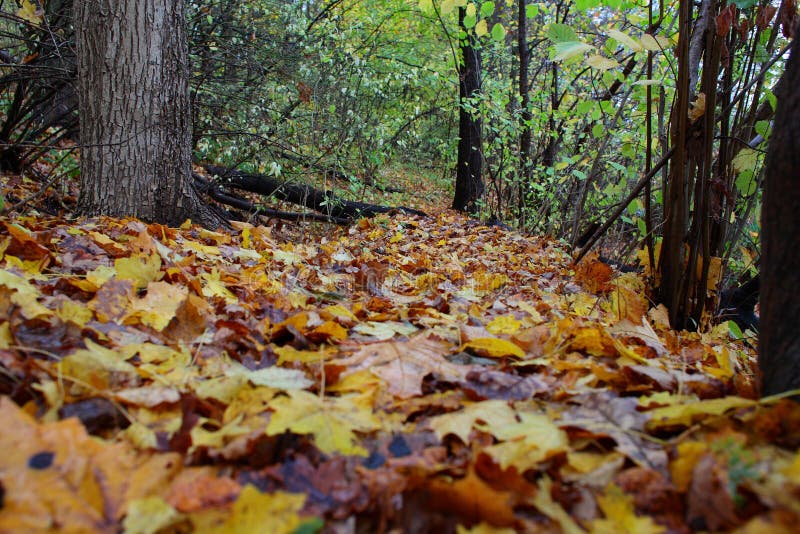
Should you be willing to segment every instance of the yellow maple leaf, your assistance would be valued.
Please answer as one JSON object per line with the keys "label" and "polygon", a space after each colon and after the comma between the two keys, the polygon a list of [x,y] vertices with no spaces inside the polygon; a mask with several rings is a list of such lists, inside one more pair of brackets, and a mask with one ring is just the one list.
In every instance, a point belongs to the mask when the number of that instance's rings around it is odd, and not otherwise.
{"label": "yellow maple leaf", "polygon": [[59,302],[59,307],[55,314],[63,321],[66,322],[70,322],[82,328],[85,324],[93,318],[93,312],[84,304],[69,299],[65,299]]}
{"label": "yellow maple leaf", "polygon": [[19,306],[24,317],[30,319],[45,315],[50,315],[53,313],[37,301],[40,294],[39,289],[23,278],[0,268],[0,285],[4,286],[14,291],[10,296],[11,302]]}
{"label": "yellow maple leaf", "polygon": [[67,356],[56,365],[62,376],[73,379],[80,385],[84,386],[88,385],[101,389],[107,388],[113,382],[134,381],[138,376],[136,368],[126,361],[126,356],[120,352],[103,347],[87,338],[85,339],[86,349],[79,349]]}
{"label": "yellow maple leaf", "polygon": [[211,430],[206,429],[204,424],[199,424],[191,430],[192,445],[188,452],[194,452],[198,447],[207,447],[213,449],[217,449],[222,448],[225,444],[238,437],[249,434],[253,429],[247,425],[242,423],[245,415],[241,415],[219,428]]}
{"label": "yellow maple leaf", "polygon": [[654,409],[649,412],[651,419],[647,424],[648,429],[654,429],[666,426],[680,425],[687,426],[691,425],[694,417],[700,417],[710,415],[720,415],[731,409],[753,406],[757,401],[735,396],[730,396],[721,398],[701,400],[684,404],[677,404]]}
{"label": "yellow maple leaf", "polygon": [[220,247],[206,245],[193,241],[187,241],[183,243],[184,248],[194,254],[199,258],[205,260],[212,260],[221,255]]}
{"label": "yellow maple leaf", "polygon": [[123,522],[123,527],[126,534],[150,534],[159,532],[177,524],[182,520],[183,516],[159,496],[149,496],[139,499],[135,499],[128,503],[126,516]]}
{"label": "yellow maple leaf", "polygon": [[295,532],[302,523],[299,513],[305,502],[306,496],[302,494],[296,494],[280,491],[270,494],[262,493],[252,485],[246,485],[240,493],[229,514],[220,523],[218,514],[207,514],[202,511],[192,515],[191,519],[196,532],[204,532],[210,534],[261,534],[266,532],[278,534],[289,534]]}
{"label": "yellow maple leaf", "polygon": [[207,297],[219,297],[224,299],[229,304],[233,304],[238,302],[238,298],[229,290],[221,280],[220,272],[217,269],[213,269],[211,273],[203,273],[201,277],[204,283],[202,290],[203,295]]}
{"label": "yellow maple leaf", "polygon": [[518,320],[511,314],[497,317],[488,323],[486,327],[489,332],[496,335],[499,334],[513,334],[517,333],[522,325],[521,321]]}
{"label": "yellow maple leaf", "polygon": [[515,356],[521,358],[525,358],[525,352],[518,346],[512,342],[507,340],[496,338],[476,338],[462,345],[460,350],[471,349],[482,356],[498,358],[509,356]]}
{"label": "yellow maple leaf", "polygon": [[232,421],[242,415],[246,418],[250,416],[262,414],[268,410],[269,404],[278,392],[273,389],[261,386],[253,386],[248,385],[240,388],[227,398],[229,398],[228,405],[223,416],[223,421],[228,422]]}
{"label": "yellow maple leaf", "polygon": [[309,334],[311,336],[315,336],[313,340],[318,341],[320,337],[326,340],[329,339],[342,340],[347,338],[347,329],[333,321],[326,321],[312,330]]}
{"label": "yellow maple leaf", "polygon": [[513,534],[517,531],[511,528],[503,528],[495,526],[485,522],[477,524],[470,528],[465,527],[461,525],[456,525],[456,534]]}
{"label": "yellow maple leaf", "polygon": [[354,322],[358,321],[357,317],[353,314],[351,310],[340,304],[332,305],[322,309],[320,314],[324,319],[335,318]]}
{"label": "yellow maple leaf", "polygon": [[288,362],[297,362],[307,364],[311,364],[323,362],[332,357],[334,353],[329,350],[319,350],[315,351],[305,350],[299,350],[289,345],[281,347],[275,347],[273,350],[278,357],[278,365]]}
{"label": "yellow maple leaf", "polygon": [[702,442],[692,441],[679,443],[676,450],[676,458],[670,463],[669,468],[671,478],[678,491],[684,492],[688,490],[692,479],[694,469],[702,455],[706,453],[709,449],[708,444]]}
{"label": "yellow maple leaf", "polygon": [[120,258],[115,261],[116,278],[121,279],[128,279],[133,281],[137,289],[143,289],[147,287],[148,283],[159,280],[163,275],[160,271],[162,262],[161,257],[157,254],[148,255],[139,254],[124,258]]}
{"label": "yellow maple leaf", "polygon": [[131,313],[128,317],[136,317],[144,325],[149,326],[160,332],[164,330],[175,316],[178,309],[188,296],[188,291],[186,287],[174,285],[164,282],[150,282],[147,286],[147,294],[142,298],[135,299],[131,304]]}
{"label": "yellow maple leaf", "polygon": [[14,340],[10,329],[10,325],[7,321],[0,324],[0,349],[7,349],[14,344]]}
{"label": "yellow maple leaf", "polygon": [[553,455],[567,450],[569,443],[566,433],[562,430],[545,415],[526,412],[521,412],[517,414],[518,419],[507,425],[498,420],[489,420],[483,428],[502,442],[487,448],[486,452],[504,468],[515,466],[521,472],[534,467],[540,462]]}
{"label": "yellow maple leaf", "polygon": [[347,455],[367,456],[367,450],[359,445],[355,432],[370,432],[380,427],[380,422],[369,408],[358,404],[358,397],[351,396],[321,399],[314,394],[301,390],[289,392],[288,396],[276,398],[269,406],[274,410],[266,430],[267,435],[278,435],[288,430],[298,434],[311,434],[317,447],[324,453],[338,452]]}
{"label": "yellow maple leaf", "polygon": [[466,406],[463,410],[434,417],[429,420],[430,426],[441,441],[448,433],[458,436],[465,444],[469,443],[469,434],[478,420],[488,423],[494,420],[498,426],[511,425],[517,422],[514,411],[505,401],[497,400],[487,400]]}
{"label": "yellow maple leaf", "polygon": [[40,24],[43,20],[43,12],[30,0],[20,0],[20,9],[16,12],[17,16],[25,20],[34,24]]}
{"label": "yellow maple leaf", "polygon": [[597,497],[598,504],[606,517],[592,522],[592,532],[596,534],[659,534],[667,530],[663,527],[657,524],[649,517],[640,517],[635,514],[633,499],[622,491],[623,490],[614,484],[609,484],[606,488],[604,494]]}

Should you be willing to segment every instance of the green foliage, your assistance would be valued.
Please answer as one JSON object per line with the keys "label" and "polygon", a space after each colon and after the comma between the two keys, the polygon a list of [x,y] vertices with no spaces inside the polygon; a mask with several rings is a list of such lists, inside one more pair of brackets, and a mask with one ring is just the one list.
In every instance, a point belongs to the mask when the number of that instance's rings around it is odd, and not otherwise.
{"label": "green foliage", "polygon": [[[385,180],[387,169],[408,169],[451,187],[456,154],[459,105],[481,117],[483,128],[482,154],[489,194],[484,201],[485,209],[526,229],[565,238],[589,219],[601,219],[625,197],[647,168],[645,118],[651,117],[652,166],[670,146],[671,111],[675,95],[677,10],[666,5],[659,25],[649,29],[648,4],[629,0],[578,0],[570,11],[558,2],[528,2],[524,9],[530,58],[528,105],[519,93],[518,2],[470,0],[345,0],[338,2],[301,2],[193,0],[189,1],[195,160],[231,165],[293,181],[313,181],[327,189],[340,188],[350,197],[364,196],[367,182]],[[752,263],[740,254],[736,239],[747,239],[757,255],[759,205],[765,143],[771,133],[769,120],[755,112],[766,102],[774,110],[775,98],[769,89],[778,78],[780,67],[768,70],[759,83],[750,84],[786,41],[772,22],[758,24],[754,1],[737,0],[739,24],[717,83],[717,91],[730,99],[745,91],[722,115],[720,101],[712,112],[740,122],[738,130],[722,133],[718,122],[713,133],[715,151],[728,144],[721,166],[714,164],[715,191],[713,221],[725,221],[726,265],[741,268]],[[649,204],[642,197],[630,205],[612,231],[618,240],[637,244],[646,236],[645,205],[650,204],[653,227],[659,233],[663,216],[664,173],[654,176]],[[466,37],[482,54],[481,92],[468,102],[458,102],[459,46]],[[22,19],[2,17],[3,49],[16,58],[30,58],[41,38]],[[52,149],[46,162],[63,175],[74,173],[74,160]],[[10,81],[0,93],[3,116],[12,116],[16,84]],[[60,50],[69,48],[70,25],[64,22],[52,32]],[[29,132],[49,135],[34,119],[9,130],[16,136]],[[520,145],[524,132],[530,132],[530,150],[524,154]],[[757,146],[745,146],[757,134],[765,139]],[[65,61],[48,48],[48,61]],[[648,55],[652,62],[652,75],[645,74]],[[463,29],[458,26],[459,11],[465,15]],[[56,21],[48,10],[45,20]]]}

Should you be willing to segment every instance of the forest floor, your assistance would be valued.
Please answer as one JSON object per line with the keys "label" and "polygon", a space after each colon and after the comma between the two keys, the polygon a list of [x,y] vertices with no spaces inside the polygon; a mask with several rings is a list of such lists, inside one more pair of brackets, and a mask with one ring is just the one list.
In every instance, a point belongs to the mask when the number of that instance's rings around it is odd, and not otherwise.
{"label": "forest floor", "polygon": [[[380,216],[342,228],[275,223],[266,227],[237,222],[231,232],[211,232],[188,224],[176,229],[129,219],[66,219],[27,213],[1,216],[0,228],[0,532],[316,532],[634,532],[639,533],[700,531],[793,532],[800,516],[800,407],[786,398],[755,399],[756,340],[735,340],[724,323],[702,334],[670,330],[665,309],[649,304],[640,274],[616,272],[593,256],[576,265],[560,243],[482,225],[432,203],[433,192],[416,187],[419,204],[432,217]],[[17,177],[3,177],[7,206],[36,189]],[[56,209],[61,201],[45,194],[28,208]],[[420,178],[398,176],[414,186]]]}

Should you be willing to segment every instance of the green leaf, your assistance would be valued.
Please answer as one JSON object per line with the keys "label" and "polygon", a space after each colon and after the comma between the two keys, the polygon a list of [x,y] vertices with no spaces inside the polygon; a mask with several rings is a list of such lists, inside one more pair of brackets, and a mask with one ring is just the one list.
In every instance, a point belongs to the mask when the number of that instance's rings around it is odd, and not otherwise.
{"label": "green leaf", "polygon": [[637,222],[637,226],[641,236],[643,236],[647,235],[646,224],[644,220],[640,218],[638,218],[636,222]]}
{"label": "green leaf", "polygon": [[588,114],[594,107],[595,103],[594,101],[582,101],[577,104],[576,109],[578,115],[581,116]]}
{"label": "green leaf", "polygon": [[603,71],[618,67],[619,63],[613,59],[609,58],[596,54],[589,57],[586,62],[590,67]]}
{"label": "green leaf", "polygon": [[450,13],[454,10],[455,6],[454,0],[442,0],[440,7],[440,11],[442,15],[446,15]]}
{"label": "green leaf", "polygon": [[732,320],[728,320],[727,324],[730,334],[732,334],[735,339],[743,339],[744,335],[737,323]]}
{"label": "green leaf", "polygon": [[606,131],[603,125],[599,123],[596,123],[592,128],[592,133],[595,138],[599,138],[605,135]]}
{"label": "green leaf", "polygon": [[475,19],[477,18],[476,15],[476,7],[474,4],[470,3],[470,4],[466,6],[466,17],[471,17]]}
{"label": "green leaf", "polygon": [[564,42],[576,42],[580,40],[574,30],[569,26],[564,24],[554,23],[549,25],[546,31],[547,37],[552,43],[556,44]]}
{"label": "green leaf", "polygon": [[491,1],[486,1],[481,4],[480,12],[482,17],[487,17],[491,16],[494,12],[495,8],[495,3]]}
{"label": "green leaf", "polygon": [[756,183],[753,179],[754,170],[745,170],[738,175],[735,182],[736,187],[742,196],[748,197],[756,192]]}
{"label": "green leaf", "polygon": [[325,525],[324,521],[318,517],[314,517],[309,519],[304,520],[293,532],[293,534],[314,534],[320,531]]}
{"label": "green leaf", "polygon": [[770,122],[766,120],[757,121],[754,127],[755,131],[760,135],[766,139],[768,139],[770,135],[771,130],[770,126]]}
{"label": "green leaf", "polygon": [[588,9],[594,8],[599,6],[603,2],[600,0],[576,0],[575,5],[576,9],[580,11],[584,11]]}
{"label": "green leaf", "polygon": [[421,11],[425,14],[430,14],[434,13],[433,4],[432,0],[419,0],[419,4],[418,4]]}
{"label": "green leaf", "polygon": [[493,40],[497,42],[503,41],[506,34],[506,31],[501,23],[496,23],[493,27],[491,32]]}
{"label": "green leaf", "polygon": [[473,28],[476,24],[477,20],[475,16],[472,16],[466,15],[463,22],[465,29],[469,29]]}
{"label": "green leaf", "polygon": [[526,17],[529,18],[534,18],[539,13],[539,9],[538,5],[532,4],[530,4],[526,6]]}
{"label": "green leaf", "polygon": [[561,61],[566,60],[584,53],[595,48],[593,46],[577,41],[573,42],[560,42],[555,44],[553,48],[552,59],[555,61]]}
{"label": "green leaf", "polygon": [[621,44],[631,49],[632,51],[637,52],[643,51],[644,49],[643,45],[637,40],[633,38],[625,33],[615,29],[611,29],[606,32],[610,37],[614,39]]}
{"label": "green leaf", "polygon": [[777,103],[777,99],[773,92],[767,88],[764,88],[763,90],[768,102],[772,108],[773,111],[777,110],[776,109]]}

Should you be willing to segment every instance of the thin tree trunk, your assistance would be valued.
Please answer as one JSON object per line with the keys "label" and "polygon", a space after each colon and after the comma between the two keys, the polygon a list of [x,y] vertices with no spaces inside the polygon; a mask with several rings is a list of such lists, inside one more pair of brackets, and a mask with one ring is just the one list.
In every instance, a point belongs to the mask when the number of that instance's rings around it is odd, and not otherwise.
{"label": "thin tree trunk", "polygon": [[458,70],[460,91],[459,124],[459,140],[455,192],[452,206],[453,210],[473,212],[477,210],[477,202],[484,194],[485,188],[482,176],[482,152],[481,121],[479,115],[466,108],[466,101],[478,95],[481,87],[480,57],[474,42],[474,33],[464,27],[465,7],[459,7],[459,26],[467,35],[461,46],[462,62]]}
{"label": "thin tree trunk", "polygon": [[689,92],[688,46],[691,24],[691,4],[689,0],[680,0],[679,11],[679,25],[680,29],[677,55],[678,63],[677,95],[672,114],[672,142],[675,149],[670,166],[670,173],[666,195],[664,196],[665,210],[664,234],[659,263],[661,278],[659,293],[660,300],[668,306],[672,328],[680,329],[685,326],[686,310],[682,300],[684,283],[688,282],[683,279],[684,249],[687,227],[688,196],[687,185],[687,173],[689,165],[687,161],[687,140]]}
{"label": "thin tree trunk", "polygon": [[74,0],[78,66],[78,88],[80,112],[81,162],[81,190],[78,203],[80,212],[90,215],[132,216],[169,224],[181,224],[187,217],[214,227],[219,221],[202,204],[191,185],[191,125],[185,3],[166,0]]}
{"label": "thin tree trunk", "polygon": [[528,182],[531,178],[530,168],[531,152],[531,135],[530,124],[531,118],[529,84],[529,66],[530,56],[527,39],[527,16],[526,12],[527,0],[518,0],[518,41],[519,63],[519,90],[521,110],[520,121],[520,164],[519,179],[520,187],[526,190],[528,189]]}

